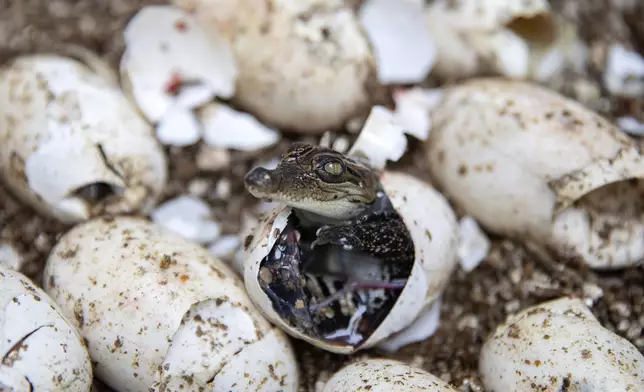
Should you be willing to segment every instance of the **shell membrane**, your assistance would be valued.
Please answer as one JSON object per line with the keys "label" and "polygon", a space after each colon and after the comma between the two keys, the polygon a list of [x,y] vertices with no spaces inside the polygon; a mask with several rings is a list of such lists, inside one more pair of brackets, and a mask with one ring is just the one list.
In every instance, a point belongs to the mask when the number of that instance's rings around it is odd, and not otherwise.
{"label": "shell membrane", "polygon": [[261,262],[257,278],[260,286],[269,299],[275,312],[292,327],[313,338],[322,340],[329,344],[358,346],[365,342],[380,325],[394,306],[410,275],[415,261],[415,248],[409,229],[393,206],[380,184],[376,202],[352,219],[329,225],[310,219],[309,215],[294,208],[288,217],[286,225],[281,231],[275,230],[275,242]]}

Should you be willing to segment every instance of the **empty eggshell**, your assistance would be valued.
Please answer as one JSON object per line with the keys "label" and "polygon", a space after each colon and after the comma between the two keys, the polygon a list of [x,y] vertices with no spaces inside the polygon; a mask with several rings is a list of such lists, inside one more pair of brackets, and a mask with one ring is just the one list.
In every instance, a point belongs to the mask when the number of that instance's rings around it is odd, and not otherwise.
{"label": "empty eggshell", "polygon": [[618,268],[639,263],[644,256],[644,206],[642,202],[644,163],[638,146],[611,123],[577,103],[556,93],[529,83],[490,78],[475,80],[446,89],[441,103],[432,113],[433,128],[427,144],[431,174],[450,199],[492,232],[534,242],[555,249],[563,256],[578,256],[593,268]]}
{"label": "empty eggshell", "polygon": [[0,390],[20,392],[33,391],[71,391],[86,392],[90,390],[92,383],[92,369],[89,356],[79,334],[54,302],[39,288],[25,276],[0,264],[0,359]]}
{"label": "empty eggshell", "polygon": [[281,331],[271,326],[252,305],[238,276],[225,264],[212,256],[207,250],[141,218],[119,217],[112,220],[96,219],[77,226],[64,235],[51,252],[44,273],[46,289],[78,327],[87,342],[97,377],[114,389],[120,391],[174,390],[197,391],[217,391],[224,390],[272,392],[276,390],[295,391],[298,385],[298,371],[289,341]]}
{"label": "empty eggshell", "polygon": [[398,361],[386,359],[368,359],[363,361],[353,363],[344,367],[334,374],[324,386],[321,392],[337,392],[358,391],[381,392],[412,392],[416,391],[439,392],[456,392],[451,386],[432,374]]}
{"label": "empty eggshell", "polygon": [[272,301],[261,287],[259,281],[261,262],[274,246],[279,235],[286,226],[288,218],[292,211],[291,207],[278,204],[261,219],[245,241],[244,278],[247,291],[250,297],[269,320],[292,336],[331,352],[347,354],[384,343],[390,338],[409,343],[421,340],[432,334],[432,330],[420,335],[415,329],[411,338],[404,335],[407,327],[413,326],[416,320],[424,316],[428,312],[447,284],[456,264],[456,258],[458,235],[458,227],[455,215],[448,203],[443,196],[428,184],[405,173],[385,171],[380,177],[380,181],[393,206],[403,219],[409,230],[414,243],[416,256],[413,268],[405,286],[388,314],[369,336],[364,336],[362,341],[355,343],[323,339],[303,332],[293,326],[276,311]]}
{"label": "empty eggshell", "polygon": [[239,69],[235,95],[232,101],[254,115],[261,121],[271,126],[303,133],[322,133],[330,128],[339,128],[352,117],[370,107],[369,87],[377,82],[375,62],[368,40],[350,6],[341,0],[277,0],[269,2],[262,0],[241,0],[233,2],[221,0],[174,0],[173,3],[192,13],[205,26],[212,26],[231,42]]}
{"label": "empty eggshell", "polygon": [[498,0],[478,2],[474,1],[462,1],[436,0],[427,7],[426,14],[428,25],[437,48],[437,59],[431,74],[444,79],[463,78],[485,72],[491,72],[513,78],[527,78],[539,60],[556,41],[556,30],[548,2],[544,0],[528,1],[518,0],[502,1]]}
{"label": "empty eggshell", "polygon": [[529,390],[552,391],[622,391],[639,392],[644,391],[644,357],[631,343],[602,326],[580,299],[562,298],[525,309],[517,315],[512,316],[489,337],[482,348],[479,363],[479,369],[486,391],[520,391]]}
{"label": "empty eggshell", "polygon": [[165,155],[155,139],[151,128],[132,106],[116,85],[75,60],[54,55],[31,55],[17,58],[0,69],[0,165],[2,178],[11,190],[40,212],[67,222],[78,222],[104,212],[113,213],[147,212],[151,208],[166,182],[167,172]]}

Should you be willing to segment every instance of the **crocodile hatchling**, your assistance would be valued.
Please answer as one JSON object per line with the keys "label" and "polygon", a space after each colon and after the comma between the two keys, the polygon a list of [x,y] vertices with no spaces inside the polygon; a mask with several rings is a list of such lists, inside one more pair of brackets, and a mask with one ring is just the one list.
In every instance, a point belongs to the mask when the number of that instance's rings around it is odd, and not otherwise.
{"label": "crocodile hatchling", "polygon": [[[344,336],[333,336],[340,339],[355,335],[355,328],[368,328],[379,323],[386,314],[385,307],[392,306],[396,296],[390,294],[384,299],[368,302],[364,292],[378,290],[395,294],[403,289],[414,262],[414,245],[407,227],[382,190],[376,173],[367,166],[332,149],[303,143],[294,143],[283,153],[276,169],[254,168],[245,177],[245,187],[255,197],[284,203],[292,207],[295,217],[282,232],[262,266],[259,277],[263,289],[273,302],[275,309],[293,324],[306,331],[327,336],[336,326],[326,326],[337,312],[331,310],[356,292],[358,305],[352,311],[340,310],[346,318],[347,327]],[[328,287],[324,294],[312,295],[310,284],[312,275]],[[370,327],[363,326],[368,315]]]}

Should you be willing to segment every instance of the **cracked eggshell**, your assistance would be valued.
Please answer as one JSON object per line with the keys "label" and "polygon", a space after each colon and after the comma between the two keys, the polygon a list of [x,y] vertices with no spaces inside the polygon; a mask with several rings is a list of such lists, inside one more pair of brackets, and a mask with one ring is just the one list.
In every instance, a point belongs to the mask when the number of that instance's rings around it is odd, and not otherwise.
{"label": "cracked eggshell", "polygon": [[494,332],[483,345],[479,362],[479,370],[486,390],[495,391],[541,390],[546,391],[578,390],[583,391],[622,391],[639,392],[644,391],[644,356],[628,341],[603,327],[581,300],[565,297],[528,308],[510,318]]}
{"label": "cracked eggshell", "polygon": [[[152,206],[162,190],[167,178],[166,157],[155,139],[150,125],[142,119],[116,85],[76,60],[55,55],[32,55],[17,58],[0,69],[0,165],[2,178],[12,191],[40,212],[66,222],[79,222],[104,212],[115,214],[137,212],[146,213]],[[84,197],[84,193],[101,193],[105,184],[110,190],[105,198]]]}
{"label": "cracked eggshell", "polygon": [[192,16],[175,7],[162,5],[151,5],[142,8],[129,22],[124,32],[126,50],[121,60],[120,71],[125,90],[137,104],[144,116],[154,123],[161,121],[175,105],[185,109],[192,109],[206,103],[216,96],[226,98],[232,97],[235,91],[235,81],[238,73],[232,50],[228,44],[215,29],[206,29]]}
{"label": "cracked eggshell", "polygon": [[333,375],[323,387],[322,392],[341,392],[367,390],[371,392],[412,392],[416,391],[439,392],[456,392],[451,386],[432,374],[398,361],[386,359],[368,359],[345,366]]}
{"label": "cracked eggshell", "polygon": [[57,305],[39,288],[25,276],[0,264],[0,359],[0,390],[17,391],[71,391],[86,392],[90,390],[92,385],[92,369],[89,356],[80,336],[74,327],[65,317]]}
{"label": "cracked eggshell", "polygon": [[644,256],[644,207],[641,201],[644,173],[644,163],[638,146],[611,123],[578,103],[549,90],[529,83],[490,78],[474,80],[446,89],[441,103],[432,114],[433,127],[427,145],[431,174],[448,197],[488,230],[498,234],[531,241],[555,249],[563,256],[578,256],[593,268],[619,268],[638,263]]}
{"label": "cracked eggshell", "polygon": [[242,109],[251,113],[269,126],[302,133],[320,134],[330,129],[340,128],[350,119],[370,107],[370,87],[377,84],[375,59],[367,38],[351,8],[341,0],[277,0],[270,2],[262,0],[241,0],[233,2],[221,0],[174,0],[173,3],[194,14],[198,20],[220,32],[231,43],[239,69],[235,95],[232,101]]}
{"label": "cracked eggshell", "polygon": [[[244,290],[243,282],[229,267],[211,255],[207,250],[141,218],[119,217],[112,220],[96,219],[76,226],[62,237],[51,253],[44,272],[45,289],[62,308],[68,318],[73,319],[88,345],[97,377],[114,389],[120,391],[168,390],[209,391],[230,390],[271,392],[281,388],[284,392],[297,390],[299,377],[294,355],[286,335],[269,324],[254,307]],[[244,363],[246,375],[240,372]]]}
{"label": "cracked eggshell", "polygon": [[383,188],[410,231],[415,246],[416,260],[407,283],[390,312],[369,338],[359,345],[333,345],[304,334],[292,327],[274,311],[271,301],[261,288],[258,281],[261,260],[266,256],[276,241],[275,233],[281,232],[285,227],[292,208],[280,204],[266,214],[259,221],[253,233],[245,239],[244,279],[249,296],[268,319],[294,337],[331,352],[347,354],[359,350],[375,346],[404,333],[404,329],[411,325],[428,310],[446,286],[457,261],[458,226],[455,215],[445,198],[428,184],[404,173],[386,171],[379,177]]}
{"label": "cracked eggshell", "polygon": [[437,0],[427,7],[426,16],[428,25],[437,48],[437,56],[436,63],[432,69],[432,74],[443,79],[463,78],[484,72],[491,72],[514,78],[527,78],[538,66],[541,59],[556,41],[557,34],[549,4],[546,0],[495,0],[482,2]]}

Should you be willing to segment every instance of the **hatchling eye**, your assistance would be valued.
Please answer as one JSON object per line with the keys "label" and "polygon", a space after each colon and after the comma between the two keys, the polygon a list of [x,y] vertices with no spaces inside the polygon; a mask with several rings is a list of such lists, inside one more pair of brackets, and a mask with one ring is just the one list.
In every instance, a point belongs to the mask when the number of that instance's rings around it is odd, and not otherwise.
{"label": "hatchling eye", "polygon": [[342,173],[343,171],[343,167],[341,163],[337,162],[329,162],[324,165],[324,170],[328,173],[334,175],[338,175]]}

